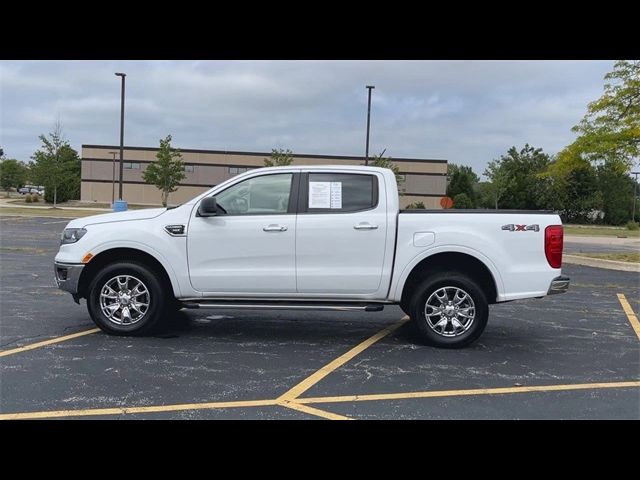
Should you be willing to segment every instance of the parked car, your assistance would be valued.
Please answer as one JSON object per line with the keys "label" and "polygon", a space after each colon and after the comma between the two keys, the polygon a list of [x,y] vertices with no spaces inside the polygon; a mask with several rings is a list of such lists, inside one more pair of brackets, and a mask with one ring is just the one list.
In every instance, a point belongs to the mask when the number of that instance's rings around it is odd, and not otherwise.
{"label": "parked car", "polygon": [[26,194],[30,193],[30,189],[25,187],[22,187],[18,189],[18,193],[23,195]]}
{"label": "parked car", "polygon": [[486,327],[490,304],[566,292],[570,279],[561,273],[563,230],[559,216],[548,211],[400,210],[395,175],[388,169],[353,166],[291,166],[251,170],[226,181],[179,207],[129,211],[74,219],[64,229],[55,263],[56,280],[60,289],[71,292],[76,301],[85,297],[90,317],[105,332],[118,335],[147,334],[174,311],[182,308],[271,309],[379,311],[388,305],[399,305],[412,319],[425,342],[440,347],[462,347],[476,340]]}

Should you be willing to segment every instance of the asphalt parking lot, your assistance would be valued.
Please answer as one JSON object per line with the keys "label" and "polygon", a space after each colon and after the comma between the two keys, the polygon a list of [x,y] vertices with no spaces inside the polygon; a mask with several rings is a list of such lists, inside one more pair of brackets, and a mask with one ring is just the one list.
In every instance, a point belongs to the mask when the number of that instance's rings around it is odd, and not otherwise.
{"label": "asphalt parking lot", "polygon": [[640,419],[640,329],[634,330],[634,317],[640,310],[639,274],[565,264],[563,271],[573,279],[568,294],[492,306],[488,327],[480,340],[466,350],[442,350],[421,346],[399,307],[389,307],[379,313],[282,312],[198,310],[180,311],[168,331],[146,338],[111,337],[96,331],[83,303],[79,306],[54,286],[52,260],[58,248],[59,233],[68,220],[51,218],[0,217],[0,418],[80,418],[323,419]]}

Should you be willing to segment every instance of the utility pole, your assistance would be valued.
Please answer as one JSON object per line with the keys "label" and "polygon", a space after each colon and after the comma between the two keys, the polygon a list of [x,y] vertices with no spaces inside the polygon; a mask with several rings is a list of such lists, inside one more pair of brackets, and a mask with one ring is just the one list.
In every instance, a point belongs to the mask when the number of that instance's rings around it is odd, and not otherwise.
{"label": "utility pole", "polygon": [[376,87],[372,85],[367,85],[366,87],[368,90],[368,103],[367,118],[366,141],[365,164],[365,166],[368,166],[369,156],[369,148],[370,126],[370,122],[371,100],[372,90]]}
{"label": "utility pole", "polygon": [[632,221],[635,222],[635,214],[637,199],[637,193],[638,175],[640,174],[640,170],[635,172],[631,172],[631,174],[635,175],[634,187],[633,192]]}
{"label": "utility pole", "polygon": [[115,161],[115,157],[118,152],[116,151],[110,151],[107,153],[112,154],[112,161],[113,159],[112,168],[112,207],[115,200],[115,167],[116,163]]}
{"label": "utility pole", "polygon": [[57,208],[57,190],[59,175],[60,168],[59,159],[59,148],[60,147],[56,146],[56,162],[55,175],[54,192],[54,196],[53,209]]}
{"label": "utility pole", "polygon": [[118,72],[114,75],[121,77],[121,110],[120,133],[120,151],[119,164],[119,200],[123,200],[123,155],[124,133],[124,115],[125,93],[125,82],[126,74]]}

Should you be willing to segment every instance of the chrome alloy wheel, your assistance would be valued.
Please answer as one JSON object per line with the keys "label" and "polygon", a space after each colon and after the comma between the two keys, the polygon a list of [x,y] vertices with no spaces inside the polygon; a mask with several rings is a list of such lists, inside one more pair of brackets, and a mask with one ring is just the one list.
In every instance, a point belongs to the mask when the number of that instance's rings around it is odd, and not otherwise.
{"label": "chrome alloy wheel", "polygon": [[435,332],[440,335],[447,337],[456,337],[466,332],[471,326],[475,318],[475,305],[473,300],[469,294],[463,290],[457,287],[448,286],[440,288],[431,294],[428,299],[425,306],[425,314],[428,325]]}
{"label": "chrome alloy wheel", "polygon": [[100,297],[100,306],[103,314],[114,324],[123,326],[137,323],[144,317],[149,308],[151,299],[149,291],[142,281],[135,277],[130,275],[119,275],[112,278],[105,283],[101,290]]}

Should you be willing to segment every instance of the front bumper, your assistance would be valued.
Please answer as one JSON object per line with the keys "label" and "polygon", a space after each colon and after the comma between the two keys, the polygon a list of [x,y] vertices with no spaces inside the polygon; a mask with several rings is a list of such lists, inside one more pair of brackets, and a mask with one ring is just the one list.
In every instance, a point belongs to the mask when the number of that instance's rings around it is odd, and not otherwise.
{"label": "front bumper", "polygon": [[548,290],[547,295],[557,294],[561,293],[565,293],[569,288],[570,282],[570,278],[566,276],[561,275],[553,279]]}
{"label": "front bumper", "polygon": [[75,297],[78,292],[78,285],[81,273],[85,265],[83,264],[70,264],[55,262],[54,265],[54,273],[57,286],[62,290],[70,292]]}

